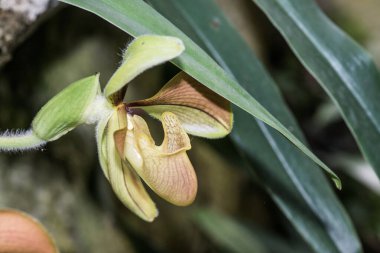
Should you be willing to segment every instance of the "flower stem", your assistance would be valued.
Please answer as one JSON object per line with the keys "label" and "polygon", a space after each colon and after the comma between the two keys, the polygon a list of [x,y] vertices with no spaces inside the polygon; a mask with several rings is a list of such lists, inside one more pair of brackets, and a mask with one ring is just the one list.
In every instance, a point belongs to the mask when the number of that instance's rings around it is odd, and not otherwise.
{"label": "flower stem", "polygon": [[19,151],[26,150],[35,149],[40,147],[46,143],[46,141],[41,139],[35,135],[35,133],[31,130],[27,130],[29,131],[17,131],[14,133],[7,131],[4,133],[0,134],[0,150],[7,151]]}

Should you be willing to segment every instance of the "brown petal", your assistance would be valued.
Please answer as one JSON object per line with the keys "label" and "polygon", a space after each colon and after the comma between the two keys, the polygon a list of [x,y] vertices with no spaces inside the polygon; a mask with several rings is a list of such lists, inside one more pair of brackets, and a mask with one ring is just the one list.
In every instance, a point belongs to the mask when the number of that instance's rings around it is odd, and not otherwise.
{"label": "brown petal", "polygon": [[[151,136],[147,125],[145,121],[137,115],[133,116],[134,130],[134,138],[138,145],[143,162],[142,166],[133,166],[139,175],[159,196],[176,205],[183,206],[191,204],[195,198],[197,190],[197,179],[192,165],[186,153],[191,147],[189,137],[181,126],[179,119],[172,113],[166,112],[161,116],[165,135],[162,145],[156,146]],[[134,158],[125,153],[128,160]],[[127,145],[124,149],[128,149]]]}
{"label": "brown petal", "polygon": [[0,210],[0,253],[57,253],[58,251],[53,241],[47,232],[39,222],[32,217],[24,213],[14,210]]}
{"label": "brown petal", "polygon": [[154,117],[160,119],[162,114],[167,111],[174,112],[179,119],[185,131],[193,135],[209,138],[219,138],[228,134],[232,128],[233,115],[231,111],[230,103],[225,99],[209,89],[184,72],[180,72],[163,87],[156,95],[149,99],[133,102],[127,105],[130,107],[137,107],[142,109]]}

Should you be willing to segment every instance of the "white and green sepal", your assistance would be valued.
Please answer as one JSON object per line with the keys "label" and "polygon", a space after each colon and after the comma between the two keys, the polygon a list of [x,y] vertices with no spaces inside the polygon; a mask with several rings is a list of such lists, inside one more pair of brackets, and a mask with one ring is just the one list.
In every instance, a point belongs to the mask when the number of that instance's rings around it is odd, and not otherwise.
{"label": "white and green sepal", "polygon": [[105,97],[110,98],[115,93],[124,87],[133,79],[138,75],[148,69],[152,68],[152,67],[170,60],[180,55],[185,49],[183,42],[179,38],[168,36],[148,35],[144,35],[138,37],[128,46],[123,55],[123,61],[120,67],[115,72],[108,82],[104,90]]}
{"label": "white and green sepal", "polygon": [[41,139],[47,141],[51,141],[57,139],[79,125],[86,122],[88,120],[89,112],[95,101],[100,93],[99,75],[98,74],[82,79],[73,83],[51,99],[48,103],[44,105],[35,117],[32,123],[32,132]]}

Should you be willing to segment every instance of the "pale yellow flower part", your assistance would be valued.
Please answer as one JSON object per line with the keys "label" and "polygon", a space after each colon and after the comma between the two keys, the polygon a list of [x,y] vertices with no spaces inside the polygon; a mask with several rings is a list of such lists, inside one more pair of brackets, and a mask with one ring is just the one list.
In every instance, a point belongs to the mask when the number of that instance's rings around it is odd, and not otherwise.
{"label": "pale yellow flower part", "polygon": [[[191,149],[191,145],[188,133],[209,138],[220,138],[231,132],[233,119],[229,102],[201,84],[184,72],[180,72],[161,89],[156,95],[149,99],[127,103],[122,102],[114,106],[115,110],[109,119],[99,123],[97,137],[100,163],[106,176],[115,192],[124,204],[140,217],[148,221],[154,220],[158,213],[156,207],[146,192],[140,178],[158,195],[169,202],[179,206],[185,206],[191,204],[195,199],[198,185],[195,172],[186,152]],[[138,114],[144,112],[162,121],[164,132],[164,139],[161,145],[156,144],[143,117]]]}
{"label": "pale yellow flower part", "polygon": [[114,133],[121,129],[125,128],[127,123],[126,118],[127,114],[124,106],[119,106],[113,113],[109,119],[104,131],[104,135],[100,143],[101,160],[103,160],[102,165],[103,170],[114,191],[123,204],[140,217],[147,221],[153,221],[158,215],[158,211],[155,205],[146,191],[139,177],[128,161],[121,158],[116,149],[117,145],[115,143]]}
{"label": "pale yellow flower part", "polygon": [[[194,169],[186,153],[191,147],[189,137],[182,127],[176,115],[170,112],[164,112],[161,118],[164,131],[164,140],[160,146],[156,146],[148,127],[144,119],[137,115],[132,116],[128,115],[133,126],[126,129],[124,146],[121,148],[120,153],[124,154],[124,158],[129,161],[138,174],[149,186],[154,191],[161,197],[173,204],[181,206],[189,205],[194,201],[197,190],[197,180]],[[136,159],[136,153],[139,153],[138,159]]]}

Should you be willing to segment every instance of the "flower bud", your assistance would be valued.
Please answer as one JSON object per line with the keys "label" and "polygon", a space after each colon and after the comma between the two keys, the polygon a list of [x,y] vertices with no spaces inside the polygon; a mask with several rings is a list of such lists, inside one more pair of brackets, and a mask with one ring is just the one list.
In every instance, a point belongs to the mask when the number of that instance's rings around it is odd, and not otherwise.
{"label": "flower bud", "polygon": [[88,111],[100,90],[99,76],[98,74],[80,80],[73,83],[63,90],[49,101],[47,104],[43,106],[34,119],[32,123],[32,128],[35,134],[40,138],[47,141],[51,141],[57,139],[71,130],[80,124],[86,122]]}

